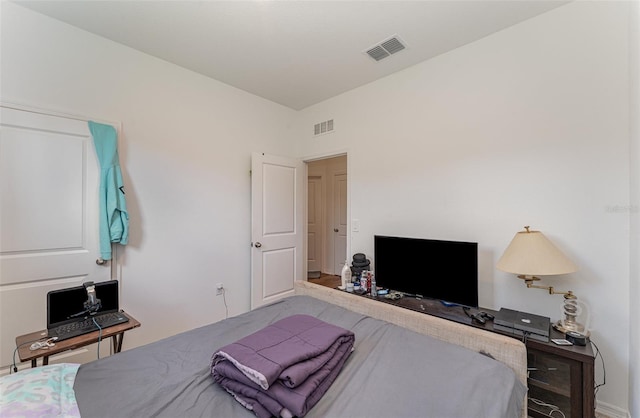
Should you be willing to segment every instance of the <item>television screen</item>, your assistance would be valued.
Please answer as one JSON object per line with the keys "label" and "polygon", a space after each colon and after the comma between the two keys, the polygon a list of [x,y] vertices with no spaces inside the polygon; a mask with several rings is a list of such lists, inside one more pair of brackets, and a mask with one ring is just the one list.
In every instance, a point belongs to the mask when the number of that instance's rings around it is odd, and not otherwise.
{"label": "television screen", "polygon": [[478,272],[477,243],[383,236],[375,235],[374,240],[374,273],[377,287],[384,288],[470,307],[478,307]]}

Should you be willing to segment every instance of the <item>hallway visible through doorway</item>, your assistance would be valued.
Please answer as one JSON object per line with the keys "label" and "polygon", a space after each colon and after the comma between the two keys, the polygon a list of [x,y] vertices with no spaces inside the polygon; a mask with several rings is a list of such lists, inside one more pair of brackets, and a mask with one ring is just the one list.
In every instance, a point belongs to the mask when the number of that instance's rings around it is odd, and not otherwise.
{"label": "hallway visible through doorway", "polygon": [[347,216],[347,155],[340,156],[307,162],[307,216],[307,278],[312,279],[320,278],[322,274],[329,275],[339,275],[346,259],[348,259],[347,248],[348,221]]}

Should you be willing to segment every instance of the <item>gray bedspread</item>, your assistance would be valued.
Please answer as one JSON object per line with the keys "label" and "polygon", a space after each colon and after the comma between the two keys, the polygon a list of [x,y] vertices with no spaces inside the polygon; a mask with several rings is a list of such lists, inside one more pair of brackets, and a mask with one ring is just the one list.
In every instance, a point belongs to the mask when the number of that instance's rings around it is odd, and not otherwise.
{"label": "gray bedspread", "polygon": [[334,383],[320,400],[308,413],[306,417],[519,417],[526,389],[508,367],[481,354],[422,335],[385,322],[373,319],[306,296],[294,296],[236,317],[170,337],[166,339],[83,365],[79,369],[74,386],[81,415],[85,417],[253,417],[252,413],[243,407],[229,394],[213,382],[210,372],[210,356],[218,349],[283,318],[296,314],[306,314],[355,332],[355,348]]}

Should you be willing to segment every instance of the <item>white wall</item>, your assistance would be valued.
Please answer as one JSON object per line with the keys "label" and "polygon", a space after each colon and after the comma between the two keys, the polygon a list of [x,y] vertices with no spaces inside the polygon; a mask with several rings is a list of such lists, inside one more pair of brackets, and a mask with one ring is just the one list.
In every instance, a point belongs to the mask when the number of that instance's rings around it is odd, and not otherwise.
{"label": "white wall", "polygon": [[289,152],[288,127],[296,112],[226,85],[43,16],[11,3],[2,1],[2,55],[0,86],[3,100],[74,114],[121,122],[120,155],[124,173],[131,221],[131,235],[122,260],[123,307],[141,321],[143,327],[126,335],[125,345],[130,347],[224,318],[225,310],[222,297],[215,297],[215,283],[224,282],[230,316],[248,310],[250,299],[250,176],[250,153],[257,150],[286,156]]}
{"label": "white wall", "polygon": [[[373,234],[383,234],[479,242],[480,304],[489,308],[510,307],[559,319],[562,297],[526,287],[512,275],[495,270],[495,263],[514,235],[526,225],[541,230],[581,267],[579,273],[544,279],[559,290],[572,290],[591,305],[593,313],[593,339],[603,351],[608,379],[597,399],[624,414],[629,404],[629,230],[629,126],[628,3],[575,2],[415,66],[302,111],[297,121],[299,156],[305,157],[349,149],[351,217],[359,219],[360,233],[352,233],[351,251],[373,255]],[[311,139],[312,124],[334,118],[335,134]],[[596,367],[597,382],[603,379],[599,358]]]}
{"label": "white wall", "polygon": [[630,375],[629,388],[630,410],[632,417],[640,417],[640,325],[640,305],[637,301],[640,301],[640,2],[632,2],[630,17],[629,49],[630,53],[630,64],[629,68],[630,80],[630,133],[631,145],[630,149],[631,171],[631,243],[630,247],[631,275],[630,290],[629,294],[631,311],[630,331]]}

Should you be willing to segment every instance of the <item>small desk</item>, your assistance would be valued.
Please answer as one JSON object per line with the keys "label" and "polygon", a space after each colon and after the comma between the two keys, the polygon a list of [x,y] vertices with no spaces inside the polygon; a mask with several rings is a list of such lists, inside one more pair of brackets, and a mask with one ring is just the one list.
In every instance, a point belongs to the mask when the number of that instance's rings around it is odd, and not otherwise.
{"label": "small desk", "polygon": [[[21,362],[31,361],[31,367],[37,367],[37,358],[43,358],[43,365],[48,365],[49,357],[58,353],[83,347],[98,342],[100,332],[97,330],[93,332],[58,342],[52,347],[46,349],[30,350],[30,346],[34,341],[46,339],[47,333],[46,329],[16,337],[16,344],[18,347],[18,354]],[[120,353],[125,332],[141,326],[139,322],[129,314],[125,313],[130,320],[125,323],[102,329],[102,340],[112,337],[113,349],[114,353]]]}

